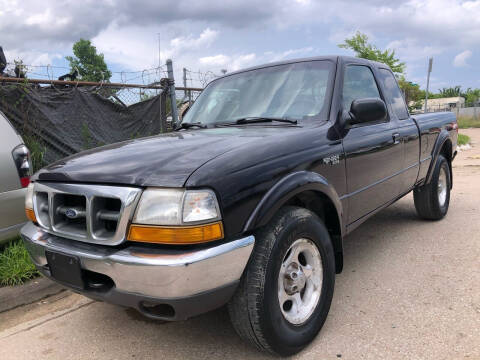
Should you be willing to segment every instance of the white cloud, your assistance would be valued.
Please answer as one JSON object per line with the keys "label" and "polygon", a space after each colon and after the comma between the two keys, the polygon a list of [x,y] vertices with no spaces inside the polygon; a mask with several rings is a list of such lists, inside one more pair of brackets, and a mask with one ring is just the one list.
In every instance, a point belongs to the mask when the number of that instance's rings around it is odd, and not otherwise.
{"label": "white cloud", "polygon": [[[136,26],[125,27],[116,24],[112,24],[92,40],[98,51],[103,53],[107,62],[118,64],[123,68],[129,70],[139,70],[148,68],[152,68],[158,65],[158,29],[150,26],[146,27]],[[172,58],[174,61],[174,65],[181,65],[188,68],[194,65],[198,53],[204,53],[205,49],[212,45],[218,36],[218,32],[209,28],[205,28],[197,37],[193,34],[189,34],[177,36],[167,42],[162,41],[160,46],[161,50],[161,63],[164,64],[167,58]]]}
{"label": "white cloud", "polygon": [[418,39],[407,38],[402,40],[395,40],[387,44],[386,48],[390,49],[395,51],[396,56],[400,58],[405,61],[425,60],[432,56],[441,54],[447,49],[443,46],[437,45],[427,45],[420,43]]}
{"label": "white cloud", "polygon": [[453,65],[456,67],[464,67],[468,66],[467,61],[472,55],[472,51],[468,50],[466,50],[456,55],[453,61]]}
{"label": "white cloud", "polygon": [[206,28],[197,38],[192,34],[186,36],[182,36],[172,39],[170,42],[171,47],[177,51],[186,50],[197,49],[203,47],[209,47],[212,43],[218,36],[218,31],[212,30],[210,28]]}
{"label": "white cloud", "polygon": [[[294,57],[312,56],[326,48],[335,48],[338,53],[352,53],[334,46],[358,30],[368,35],[371,41],[381,48],[389,47],[395,49],[398,57],[407,62],[407,70],[423,69],[429,56],[450,56],[466,49],[480,48],[480,0],[338,0],[329,2],[313,0],[263,0],[260,7],[257,0],[223,0],[219,2],[208,0],[110,0],[106,1],[90,0],[45,0],[41,2],[33,0],[0,0],[0,41],[10,60],[21,55],[25,62],[52,61],[58,57],[71,54],[72,44],[80,38],[92,39],[98,50],[104,53],[108,63],[126,70],[140,70],[158,65],[158,42],[157,33],[161,33],[162,64],[167,57],[172,57],[178,72],[183,66],[193,70],[218,71],[223,68],[233,71],[242,67]],[[462,63],[461,56],[455,63],[467,64],[468,55]]]}
{"label": "white cloud", "polygon": [[271,57],[268,61],[272,62],[279,61],[290,58],[310,55],[314,50],[315,49],[311,46],[307,47],[294,49],[290,49],[277,54],[278,53],[270,52],[265,54],[265,55],[269,55]]}
{"label": "white cloud", "polygon": [[220,70],[219,67],[225,68],[229,71],[235,71],[245,67],[250,66],[254,64],[257,57],[255,53],[246,54],[236,55],[229,56],[224,54],[219,54],[212,56],[203,57],[199,59],[200,64],[209,67],[213,70],[217,69]]}
{"label": "white cloud", "polygon": [[15,59],[16,60],[22,60],[24,64],[33,66],[30,70],[34,72],[35,70],[33,67],[52,64],[53,60],[62,58],[61,54],[57,53],[52,53],[32,51],[5,50],[5,55],[9,63],[13,63]]}
{"label": "white cloud", "polygon": [[226,55],[222,54],[218,54],[218,55],[203,57],[199,59],[199,62],[204,65],[223,66],[227,64],[230,60],[230,57]]}

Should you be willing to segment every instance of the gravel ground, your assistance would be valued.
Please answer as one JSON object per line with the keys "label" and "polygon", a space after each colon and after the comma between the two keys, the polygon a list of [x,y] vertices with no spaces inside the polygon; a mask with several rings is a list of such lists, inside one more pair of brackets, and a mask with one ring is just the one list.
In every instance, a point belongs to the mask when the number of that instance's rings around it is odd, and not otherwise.
{"label": "gravel ground", "polygon": [[[369,220],[345,240],[345,271],[338,276],[332,307],[324,328],[314,342],[294,359],[480,359],[480,128],[460,131],[471,137],[473,148],[459,154],[454,163],[454,185],[449,214],[441,222],[424,222],[416,217],[412,196],[406,197]],[[148,320],[131,310],[93,301],[69,292],[64,292],[43,301],[0,314],[0,346],[2,359],[153,359],[190,358],[195,359],[270,358],[243,343],[235,334],[223,309],[183,322],[175,323],[160,323]]]}

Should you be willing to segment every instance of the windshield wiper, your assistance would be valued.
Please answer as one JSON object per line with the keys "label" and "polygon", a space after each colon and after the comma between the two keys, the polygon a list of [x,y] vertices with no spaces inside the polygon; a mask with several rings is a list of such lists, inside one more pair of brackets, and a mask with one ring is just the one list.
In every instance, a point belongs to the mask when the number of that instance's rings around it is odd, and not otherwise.
{"label": "windshield wiper", "polygon": [[291,124],[297,124],[297,120],[293,119],[286,118],[270,117],[266,117],[260,116],[258,117],[246,117],[237,119],[231,122],[223,122],[217,123],[214,125],[218,127],[225,126],[230,126],[247,124],[267,122],[273,122],[273,121]]}
{"label": "windshield wiper", "polygon": [[261,116],[257,117],[247,117],[241,118],[234,120],[233,124],[248,124],[252,123],[269,122],[280,122],[292,124],[297,124],[297,120],[293,119],[286,118],[272,117],[266,117]]}
{"label": "windshield wiper", "polygon": [[183,129],[189,129],[193,127],[196,127],[204,129],[208,127],[206,125],[199,122],[194,122],[196,123],[182,123],[173,130],[176,131]]}

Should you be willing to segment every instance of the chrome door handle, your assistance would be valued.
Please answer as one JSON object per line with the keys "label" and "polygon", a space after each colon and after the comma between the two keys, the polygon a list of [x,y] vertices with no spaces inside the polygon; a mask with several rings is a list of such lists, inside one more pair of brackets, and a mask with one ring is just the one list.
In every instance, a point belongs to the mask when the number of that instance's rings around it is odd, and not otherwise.
{"label": "chrome door handle", "polygon": [[400,142],[400,135],[399,133],[395,133],[393,134],[392,135],[392,139],[393,137],[394,144],[399,144]]}

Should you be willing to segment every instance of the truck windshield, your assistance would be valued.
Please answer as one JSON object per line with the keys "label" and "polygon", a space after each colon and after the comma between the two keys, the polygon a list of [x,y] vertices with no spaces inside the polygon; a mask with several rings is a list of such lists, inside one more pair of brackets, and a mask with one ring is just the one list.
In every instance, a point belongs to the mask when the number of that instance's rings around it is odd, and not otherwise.
{"label": "truck windshield", "polygon": [[183,123],[211,124],[228,123],[242,118],[259,117],[285,118],[299,120],[313,119],[318,120],[327,119],[335,65],[332,61],[321,60],[280,65],[252,70],[230,75],[214,81],[208,85],[184,117]]}

